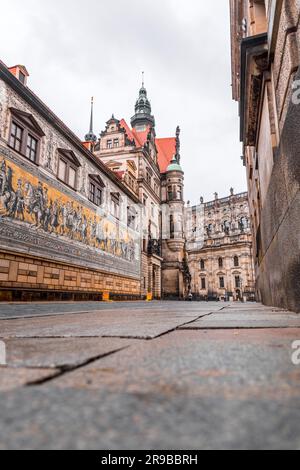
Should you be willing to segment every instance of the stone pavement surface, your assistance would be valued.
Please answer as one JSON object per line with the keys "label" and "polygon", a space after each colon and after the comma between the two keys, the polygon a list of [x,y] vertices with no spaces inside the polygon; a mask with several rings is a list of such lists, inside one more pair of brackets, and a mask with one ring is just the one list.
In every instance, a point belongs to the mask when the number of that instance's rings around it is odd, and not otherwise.
{"label": "stone pavement surface", "polygon": [[6,366],[0,367],[0,449],[181,449],[300,449],[300,367],[292,363],[292,344],[300,338],[300,315],[256,304],[155,302],[146,303],[13,304],[0,304],[0,338],[6,345]]}

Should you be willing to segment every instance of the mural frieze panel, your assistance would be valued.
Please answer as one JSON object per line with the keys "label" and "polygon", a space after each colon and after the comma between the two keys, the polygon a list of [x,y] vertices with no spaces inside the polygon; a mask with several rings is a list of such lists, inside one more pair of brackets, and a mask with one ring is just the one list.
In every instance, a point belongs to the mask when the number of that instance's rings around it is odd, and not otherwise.
{"label": "mural frieze panel", "polygon": [[42,173],[38,167],[33,167],[30,162],[18,157],[7,149],[0,147],[0,241],[2,247],[19,252],[28,253],[82,266],[128,276],[139,277],[140,273],[140,240],[138,234],[129,229],[111,217],[94,208],[77,194],[69,190],[57,181]]}

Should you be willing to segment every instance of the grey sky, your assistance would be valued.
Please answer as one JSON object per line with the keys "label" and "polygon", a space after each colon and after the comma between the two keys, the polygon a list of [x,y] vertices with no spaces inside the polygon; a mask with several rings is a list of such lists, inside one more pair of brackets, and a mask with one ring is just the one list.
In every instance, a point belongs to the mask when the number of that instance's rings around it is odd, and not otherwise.
{"label": "grey sky", "polygon": [[26,0],[11,0],[2,4],[2,12],[0,57],[8,65],[19,63],[26,65],[30,73],[29,85],[81,139],[88,130],[90,96],[95,96],[95,130],[98,135],[105,127],[105,123],[112,114],[130,121],[141,82],[141,72],[145,70],[145,81],[156,122],[158,138],[173,136],[178,123],[182,130],[182,162],[186,175],[186,198],[196,203],[202,194],[209,201],[215,191],[225,197],[232,185],[236,191],[246,190],[245,172],[240,159],[241,149],[238,137],[238,125],[237,106],[231,99],[229,11],[228,0],[165,0],[161,1],[131,0],[114,0],[110,2],[102,0]]}

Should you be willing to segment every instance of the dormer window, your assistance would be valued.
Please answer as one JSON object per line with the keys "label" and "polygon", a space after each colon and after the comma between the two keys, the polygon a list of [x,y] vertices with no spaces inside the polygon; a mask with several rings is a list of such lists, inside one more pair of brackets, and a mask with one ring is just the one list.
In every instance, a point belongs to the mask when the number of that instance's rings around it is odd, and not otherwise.
{"label": "dormer window", "polygon": [[119,148],[119,139],[117,138],[115,139],[114,140],[114,146],[115,148]]}
{"label": "dormer window", "polygon": [[15,65],[17,66],[10,67],[9,70],[20,82],[22,85],[26,86],[27,84],[27,79],[29,76],[29,74],[25,66],[21,65]]}
{"label": "dormer window", "polygon": [[112,140],[107,140],[107,149],[112,149],[113,147],[113,145]]}
{"label": "dormer window", "polygon": [[32,162],[38,164],[41,138],[45,135],[43,131],[33,116],[30,114],[14,108],[10,109],[12,116],[8,143],[11,148]]}
{"label": "dormer window", "polygon": [[71,188],[76,190],[77,182],[77,173],[79,166],[80,168],[80,163],[73,152],[68,150],[62,149],[58,149],[59,156],[58,167],[58,173],[57,175],[59,180],[66,184]]}
{"label": "dormer window", "polygon": [[24,73],[21,71],[19,73],[19,79],[22,84],[25,85],[26,81],[26,77]]}

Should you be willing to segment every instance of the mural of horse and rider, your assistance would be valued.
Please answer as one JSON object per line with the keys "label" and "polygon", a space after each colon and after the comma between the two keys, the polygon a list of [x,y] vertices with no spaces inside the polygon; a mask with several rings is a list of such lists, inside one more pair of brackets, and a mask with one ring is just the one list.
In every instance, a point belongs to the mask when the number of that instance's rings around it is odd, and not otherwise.
{"label": "mural of horse and rider", "polygon": [[12,162],[2,159],[0,163],[0,219],[8,218],[45,232],[51,235],[62,236],[89,246],[92,248],[101,250],[131,262],[136,259],[136,250],[135,243],[127,230],[117,228],[116,224],[104,217],[98,215],[90,209],[84,206],[47,184],[43,184],[39,179],[21,169]]}

